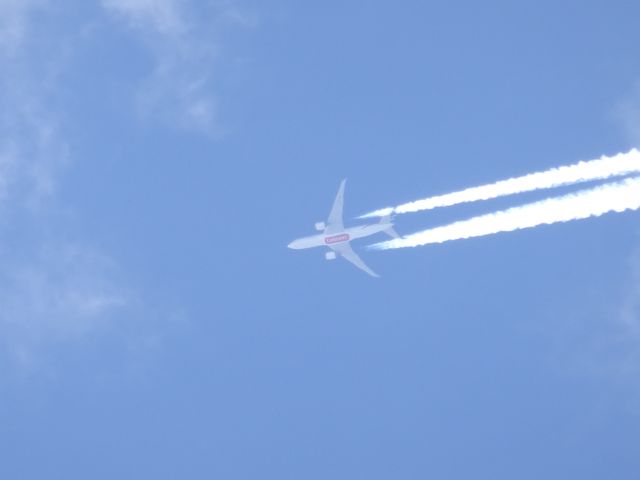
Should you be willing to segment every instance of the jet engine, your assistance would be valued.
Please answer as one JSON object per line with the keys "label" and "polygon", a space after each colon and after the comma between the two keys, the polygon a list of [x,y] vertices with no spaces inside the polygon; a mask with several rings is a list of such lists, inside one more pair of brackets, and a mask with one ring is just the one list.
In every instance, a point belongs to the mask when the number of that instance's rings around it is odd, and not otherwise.
{"label": "jet engine", "polygon": [[315,223],[315,229],[318,231],[324,231],[326,227],[325,223],[323,222],[319,222]]}
{"label": "jet engine", "polygon": [[328,260],[332,260],[336,259],[336,253],[332,251],[330,251],[325,253],[325,259]]}

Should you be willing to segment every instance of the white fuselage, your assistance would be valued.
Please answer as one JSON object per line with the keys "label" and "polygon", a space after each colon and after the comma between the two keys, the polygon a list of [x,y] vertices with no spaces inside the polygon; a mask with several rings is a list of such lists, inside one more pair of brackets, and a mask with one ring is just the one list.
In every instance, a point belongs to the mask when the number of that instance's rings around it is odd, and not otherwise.
{"label": "white fuselage", "polygon": [[336,232],[330,234],[324,233],[306,237],[295,240],[288,245],[288,248],[295,249],[306,249],[324,246],[329,247],[336,244],[348,242],[355,239],[367,237],[384,231],[392,225],[386,222],[385,224],[378,224],[364,225],[347,228],[342,231]]}

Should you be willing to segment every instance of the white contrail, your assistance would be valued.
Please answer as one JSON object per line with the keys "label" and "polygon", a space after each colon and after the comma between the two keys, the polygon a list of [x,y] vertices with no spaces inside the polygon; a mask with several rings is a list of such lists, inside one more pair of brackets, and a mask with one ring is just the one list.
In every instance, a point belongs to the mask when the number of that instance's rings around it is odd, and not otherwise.
{"label": "white contrail", "polygon": [[375,244],[368,248],[382,250],[425,245],[482,236],[534,227],[541,225],[589,218],[612,212],[622,212],[626,210],[635,210],[640,208],[640,177],[636,177],[557,197],[457,222],[444,226],[430,229],[401,238]]}
{"label": "white contrail", "polygon": [[633,149],[627,153],[621,153],[611,157],[604,156],[599,159],[588,161],[583,161],[573,165],[565,166],[501,181],[495,183],[471,188],[447,194],[432,197],[404,204],[394,207],[389,207],[371,212],[358,218],[380,217],[392,214],[408,213],[471,202],[538,190],[570,185],[583,182],[607,179],[630,174],[640,171],[640,151]]}

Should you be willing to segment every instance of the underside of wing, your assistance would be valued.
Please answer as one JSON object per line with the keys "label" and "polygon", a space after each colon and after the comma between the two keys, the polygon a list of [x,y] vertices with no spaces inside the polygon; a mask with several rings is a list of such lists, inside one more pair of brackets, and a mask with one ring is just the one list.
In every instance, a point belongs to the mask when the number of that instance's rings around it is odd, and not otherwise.
{"label": "underside of wing", "polygon": [[351,263],[373,277],[379,277],[379,275],[372,271],[352,249],[349,243],[343,243],[339,244],[330,246],[331,249]]}
{"label": "underside of wing", "polygon": [[325,233],[329,234],[344,231],[343,218],[344,192],[346,180],[345,178],[341,183],[336,197],[334,201],[332,209],[328,218]]}

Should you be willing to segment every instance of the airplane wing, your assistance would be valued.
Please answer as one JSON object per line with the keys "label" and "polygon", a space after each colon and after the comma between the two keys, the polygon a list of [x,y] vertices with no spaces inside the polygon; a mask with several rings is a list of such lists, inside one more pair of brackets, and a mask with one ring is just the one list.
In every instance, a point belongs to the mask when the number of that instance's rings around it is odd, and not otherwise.
{"label": "airplane wing", "polygon": [[379,277],[379,275],[372,271],[352,249],[349,243],[347,242],[334,245],[330,245],[329,247],[338,254],[356,266],[370,275],[374,277]]}
{"label": "airplane wing", "polygon": [[332,209],[328,218],[325,233],[329,234],[344,231],[343,218],[343,214],[344,192],[346,180],[345,178],[341,183],[336,197],[334,201]]}

